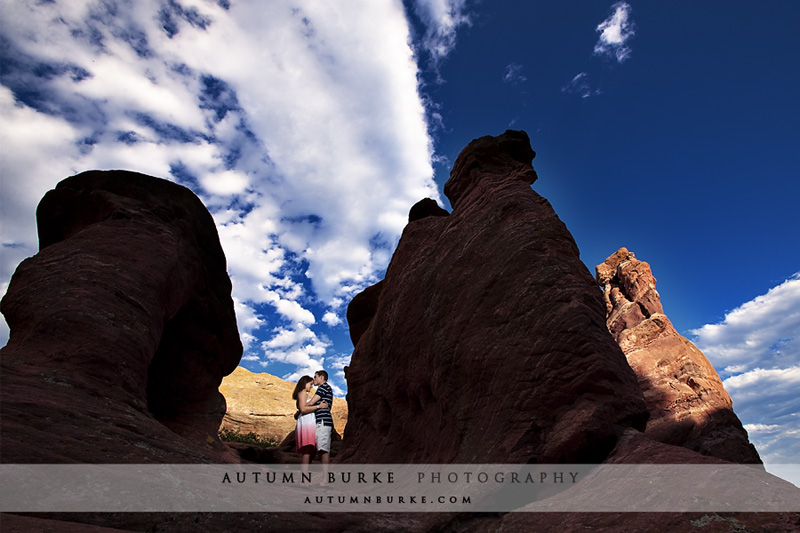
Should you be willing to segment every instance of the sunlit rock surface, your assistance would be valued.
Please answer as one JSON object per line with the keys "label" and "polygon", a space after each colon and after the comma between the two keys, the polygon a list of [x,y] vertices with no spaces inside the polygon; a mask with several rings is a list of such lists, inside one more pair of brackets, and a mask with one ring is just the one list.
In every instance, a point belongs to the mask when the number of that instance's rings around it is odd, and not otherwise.
{"label": "sunlit rock surface", "polygon": [[645,432],[647,436],[660,442],[682,446],[703,454],[739,463],[761,463],[760,457],[733,410],[732,402],[717,373],[702,352],[689,341],[678,333],[664,313],[649,264],[639,260],[625,248],[621,248],[595,269],[597,281],[604,288],[608,328],[620,345],[637,376],[650,412],[650,417]]}

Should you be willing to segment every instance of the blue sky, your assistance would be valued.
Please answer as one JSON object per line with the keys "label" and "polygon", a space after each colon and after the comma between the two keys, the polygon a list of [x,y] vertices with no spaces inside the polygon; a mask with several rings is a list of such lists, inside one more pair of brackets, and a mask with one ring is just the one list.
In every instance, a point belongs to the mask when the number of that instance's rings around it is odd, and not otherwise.
{"label": "blue sky", "polygon": [[753,440],[768,463],[800,463],[800,339],[800,252],[796,206],[800,196],[798,72],[800,5],[787,1],[617,2],[590,0],[555,2],[436,0],[383,0],[247,2],[240,0],[149,0],[133,3],[108,0],[19,2],[0,0],[0,210],[1,224],[0,289],[4,292],[16,264],[37,251],[34,210],[42,195],[64,177],[93,168],[123,168],[168,178],[193,188],[214,215],[229,264],[240,331],[247,349],[241,365],[291,379],[325,366],[337,393],[347,390],[342,371],[352,352],[345,321],[346,305],[355,293],[381,278],[414,202],[431,196],[450,209],[441,189],[460,150],[473,138],[514,128],[527,130],[537,153],[535,190],[547,198],[574,235],[589,271],[623,245],[652,265],[666,313],[679,331],[701,347],[720,373]]}

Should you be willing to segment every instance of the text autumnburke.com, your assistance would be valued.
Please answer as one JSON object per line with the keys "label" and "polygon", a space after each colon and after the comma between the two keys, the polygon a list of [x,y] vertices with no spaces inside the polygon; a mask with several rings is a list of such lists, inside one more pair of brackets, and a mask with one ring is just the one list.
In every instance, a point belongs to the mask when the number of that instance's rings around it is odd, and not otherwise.
{"label": "text autumnburke.com", "polygon": [[473,499],[469,496],[440,496],[436,497],[418,496],[313,496],[306,496],[303,502],[305,504],[374,504],[378,505],[383,504],[389,505],[394,504],[406,505],[429,504],[453,504],[470,505]]}

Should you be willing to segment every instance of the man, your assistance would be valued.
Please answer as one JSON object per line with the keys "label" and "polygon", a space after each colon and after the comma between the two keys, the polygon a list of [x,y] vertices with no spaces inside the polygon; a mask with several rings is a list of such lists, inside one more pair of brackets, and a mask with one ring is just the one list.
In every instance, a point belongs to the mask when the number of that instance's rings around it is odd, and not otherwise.
{"label": "man", "polygon": [[333,420],[330,409],[333,403],[333,394],[332,389],[328,383],[328,373],[324,370],[320,370],[315,372],[313,384],[317,389],[315,394],[310,403],[314,405],[324,402],[328,407],[319,409],[315,411],[316,421],[316,443],[318,452],[321,454],[320,458],[323,466],[324,480],[327,481],[330,454],[331,435],[333,427]]}

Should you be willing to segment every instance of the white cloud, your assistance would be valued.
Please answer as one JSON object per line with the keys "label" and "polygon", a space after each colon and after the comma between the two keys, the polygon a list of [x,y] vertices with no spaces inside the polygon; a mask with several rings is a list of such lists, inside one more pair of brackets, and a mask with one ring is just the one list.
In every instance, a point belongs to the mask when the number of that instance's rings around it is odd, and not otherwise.
{"label": "white cloud", "polygon": [[594,54],[599,55],[605,55],[616,58],[617,61],[621,63],[630,57],[632,52],[631,48],[626,43],[635,35],[635,26],[630,19],[631,7],[627,2],[617,2],[611,7],[614,11],[612,15],[598,25],[596,29],[600,34],[598,41],[595,46],[594,50]]}
{"label": "white cloud", "polygon": [[589,98],[589,97],[602,94],[602,90],[592,88],[590,81],[589,73],[582,72],[573,77],[573,78],[569,83],[562,87],[561,92],[578,95],[583,99]]}
{"label": "white cloud", "polygon": [[350,364],[350,354],[341,354],[327,358],[327,370],[331,378],[329,382],[333,390],[335,396],[340,397],[345,395],[345,391],[341,388],[336,386],[335,381],[344,382],[344,367]]}
{"label": "white cloud", "polygon": [[296,324],[292,327],[278,329],[276,337],[261,344],[265,358],[261,363],[265,367],[271,362],[278,362],[290,365],[295,368],[294,372],[282,376],[282,379],[289,381],[297,381],[302,375],[313,375],[316,371],[325,367],[325,356],[331,344],[327,339],[318,337],[315,333],[301,324]]}
{"label": "white cloud", "polygon": [[[8,44],[0,90],[0,148],[3,161],[1,211],[4,244],[0,285],[6,284],[17,262],[37,251],[34,211],[41,196],[63,178],[84,170],[123,168],[172,179],[192,188],[212,211],[228,261],[240,330],[250,358],[258,355],[306,368],[320,363],[331,343],[322,339],[280,352],[256,353],[261,341],[272,339],[275,327],[316,326],[315,312],[331,324],[338,308],[359,290],[379,279],[406,222],[409,208],[422,197],[439,198],[433,175],[425,106],[418,90],[418,70],[402,3],[359,0],[343,3],[303,1],[293,6],[282,3],[231,3],[229,10],[212,1],[138,2],[110,4],[99,0],[32,4],[1,0],[0,29]],[[425,44],[436,58],[442,58],[454,47],[456,30],[468,22],[462,1],[420,1],[415,8],[427,25]]]}
{"label": "white cloud", "polygon": [[290,321],[306,325],[314,324],[316,320],[312,312],[306,309],[299,303],[295,300],[286,299],[281,297],[277,292],[271,291],[267,291],[268,297],[268,301],[276,308],[277,312]]}
{"label": "white cloud", "polygon": [[470,17],[466,9],[466,0],[417,0],[413,3],[415,12],[425,26],[425,32],[421,42],[425,51],[430,54],[434,67],[440,63],[455,47],[457,39],[457,31],[461,25],[467,26],[471,25]]}
{"label": "white cloud", "polygon": [[793,277],[728,313],[721,323],[705,325],[690,332],[694,336],[693,341],[705,354],[723,378],[723,384],[733,400],[734,410],[746,427],[765,464],[800,464],[800,397],[796,394],[800,387],[800,274]]}
{"label": "white cloud", "polygon": [[[38,250],[38,240],[35,217],[35,208],[41,198],[53,185],[52,176],[67,176],[73,173],[74,163],[80,153],[73,140],[83,134],[82,130],[52,116],[37,112],[28,107],[15,104],[12,92],[6,86],[0,86],[0,158],[2,165],[0,188],[0,279],[0,297],[5,295],[11,275],[22,260],[35,254]],[[9,332],[4,317],[0,321],[0,347],[7,342]]]}
{"label": "white cloud", "polygon": [[306,342],[316,338],[313,332],[301,323],[297,323],[293,329],[279,328],[275,330],[277,334],[270,340],[262,344],[265,349],[285,348]]}
{"label": "white cloud", "polygon": [[527,81],[527,77],[522,74],[522,65],[512,64],[507,65],[507,66],[503,76],[503,81],[507,83],[518,84]]}
{"label": "white cloud", "polygon": [[735,412],[743,422],[763,461],[768,464],[800,464],[800,401],[796,392],[800,389],[800,364],[794,367],[766,370],[758,368],[743,374],[728,378],[723,383],[733,400]]}
{"label": "white cloud", "polygon": [[696,343],[717,368],[726,376],[758,367],[768,369],[788,368],[800,362],[800,272],[791,278],[751,301],[728,313],[722,322],[715,324],[708,324],[689,332],[696,337]]}
{"label": "white cloud", "polygon": [[237,322],[238,329],[244,350],[248,351],[251,346],[257,339],[252,333],[261,327],[265,324],[264,318],[256,313],[253,307],[245,305],[235,297],[233,299]]}
{"label": "white cloud", "polygon": [[747,424],[743,426],[749,433],[764,432],[771,432],[779,429],[781,427],[775,424],[770,425],[762,424]]}
{"label": "white cloud", "polygon": [[331,311],[327,311],[322,318],[322,321],[326,323],[329,327],[334,327],[342,323],[342,319],[335,313]]}
{"label": "white cloud", "polygon": [[206,191],[214,195],[225,196],[244,194],[247,190],[249,183],[248,177],[241,172],[233,171],[221,171],[214,174],[203,172],[196,172],[200,176],[200,183]]}

